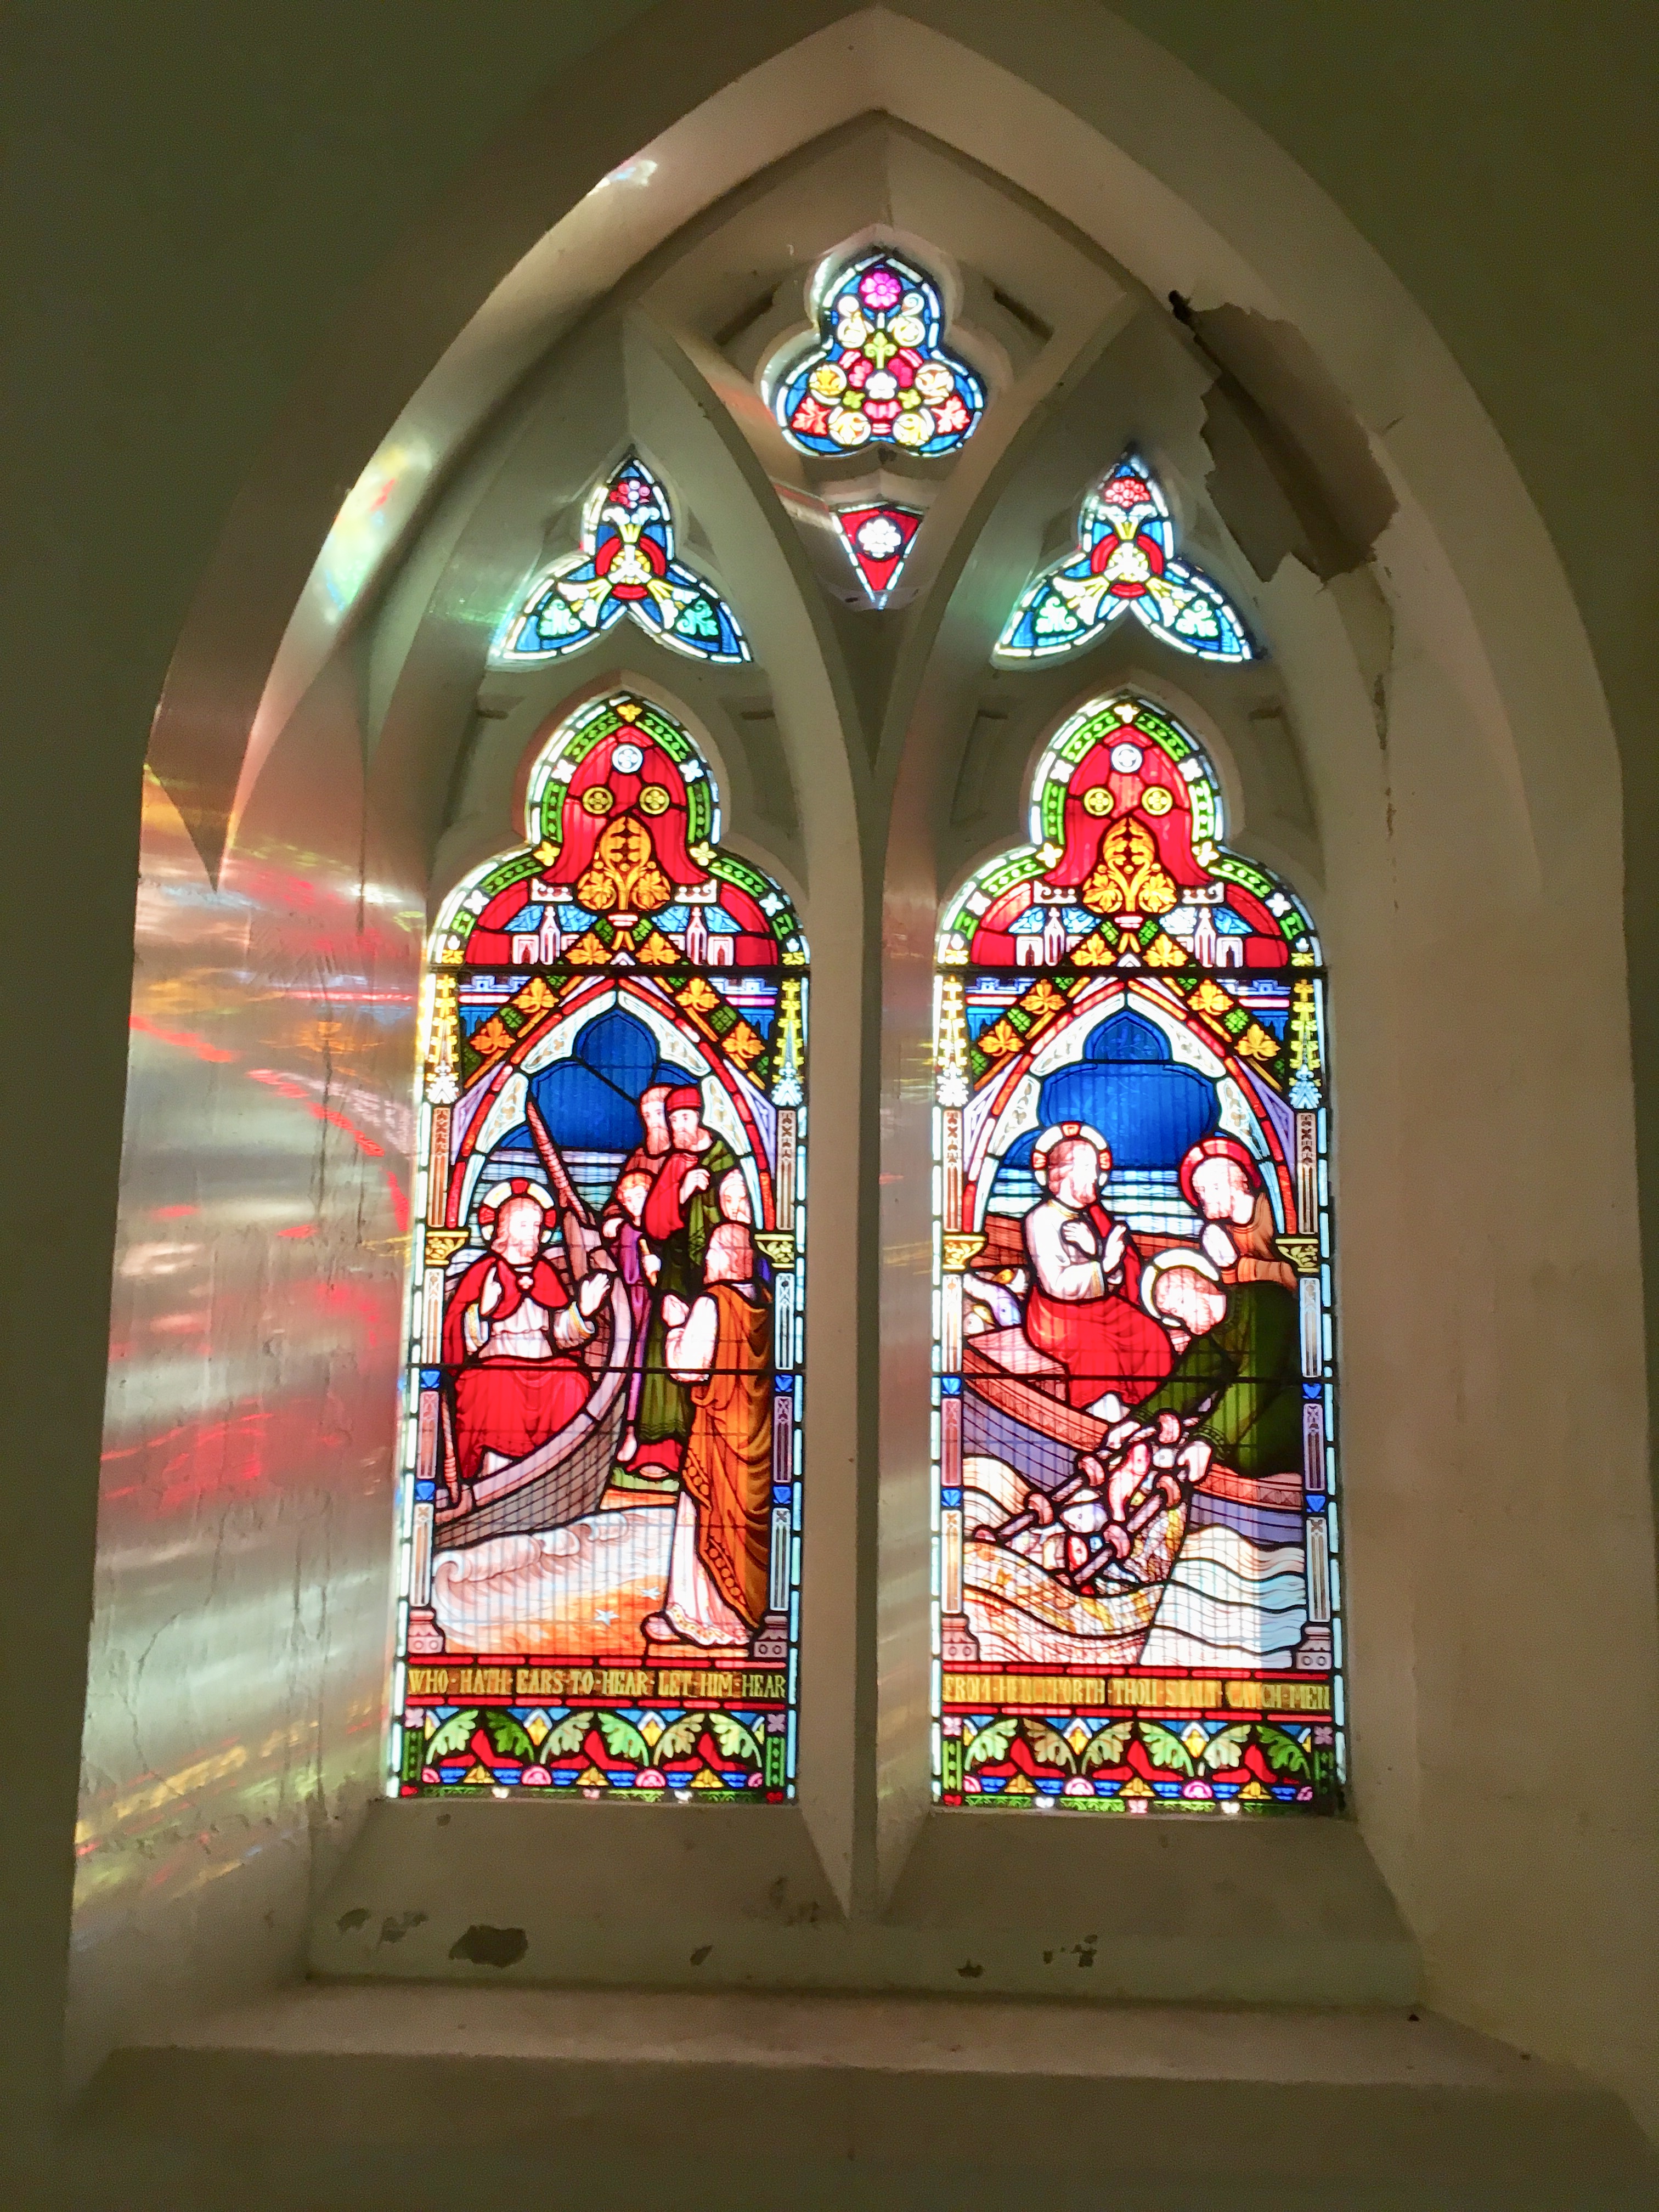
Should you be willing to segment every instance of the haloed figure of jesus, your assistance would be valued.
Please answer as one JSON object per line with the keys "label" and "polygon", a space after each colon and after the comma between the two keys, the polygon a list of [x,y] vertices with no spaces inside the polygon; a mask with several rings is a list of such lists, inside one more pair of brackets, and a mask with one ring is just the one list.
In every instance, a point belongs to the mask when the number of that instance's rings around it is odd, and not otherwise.
{"label": "haloed figure of jesus", "polygon": [[1033,1164],[1048,1193],[1024,1218],[1024,1234],[1033,1279],[1025,1314],[1025,1332],[1033,1346],[1065,1369],[1069,1401],[1114,1420],[1164,1378],[1172,1361],[1168,1337],[1139,1303],[1140,1255],[1133,1237],[1100,1200],[1100,1181],[1111,1159],[1103,1138],[1074,1124],[1045,1131],[1033,1153]]}
{"label": "haloed figure of jesus", "polygon": [[546,1251],[556,1202],[539,1184],[517,1179],[489,1194],[480,1211],[480,1224],[489,1241],[487,1253],[464,1271],[451,1295],[444,1323],[443,1359],[454,1376],[455,1442],[460,1479],[465,1483],[521,1458],[558,1432],[586,1403],[592,1383],[580,1352],[594,1334],[592,1317],[608,1293],[610,1277],[599,1272],[587,1275],[574,1293]]}

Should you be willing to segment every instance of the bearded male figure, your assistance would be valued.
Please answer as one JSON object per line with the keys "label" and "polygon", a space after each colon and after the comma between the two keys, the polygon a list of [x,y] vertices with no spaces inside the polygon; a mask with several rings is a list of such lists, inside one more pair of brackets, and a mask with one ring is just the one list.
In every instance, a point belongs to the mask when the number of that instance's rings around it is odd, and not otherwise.
{"label": "bearded male figure", "polygon": [[632,1461],[639,1449],[635,1425],[644,1377],[645,1349],[652,1308],[652,1295],[660,1265],[645,1238],[640,1224],[653,1180],[648,1174],[635,1170],[621,1175],[601,1224],[601,1236],[610,1245],[628,1297],[632,1328],[628,1364],[629,1376],[623,1437],[617,1455],[623,1465]]}
{"label": "bearded male figure", "polygon": [[692,1424],[692,1408],[686,1386],[672,1372],[666,1348],[665,1301],[690,1302],[700,1291],[708,1244],[721,1219],[716,1188],[738,1164],[729,1146],[703,1125],[700,1090],[689,1084],[669,1092],[664,1102],[671,1148],[654,1166],[653,1186],[641,1213],[640,1227],[658,1263],[654,1304],[646,1341],[643,1382],[635,1424],[639,1449],[630,1464],[636,1473],[678,1472]]}
{"label": "bearded male figure", "polygon": [[1212,1135],[1193,1146],[1181,1163],[1179,1178],[1182,1193],[1204,1219],[1200,1248],[1218,1269],[1222,1281],[1230,1285],[1264,1281],[1276,1284],[1294,1295],[1298,1286],[1294,1269],[1278,1251],[1273,1211],[1264,1184],[1261,1165],[1237,1138]]}
{"label": "bearded male figure", "polygon": [[1253,1480],[1301,1470],[1303,1401],[1297,1302],[1279,1280],[1263,1275],[1228,1285],[1207,1256],[1176,1248],[1150,1263],[1143,1285],[1144,1301],[1169,1330],[1176,1357],[1170,1375],[1136,1411],[1140,1423],[1178,1424],[1192,1460],[1188,1479],[1201,1481],[1212,1463]]}
{"label": "bearded male figure", "polygon": [[768,1583],[772,1446],[771,1328],[769,1302],[756,1280],[756,1259],[747,1221],[728,1218],[713,1233],[707,1252],[704,1288],[690,1307],[677,1297],[665,1299],[667,1354],[676,1374],[688,1385],[693,1412],[677,1507],[666,1603],[643,1625],[649,1643],[682,1641],[727,1647],[745,1644],[764,1615]]}
{"label": "bearded male figure", "polygon": [[1076,1124],[1062,1124],[1044,1133],[1032,1157],[1048,1194],[1024,1218],[1024,1236],[1034,1282],[1026,1304],[1025,1332],[1033,1347],[1065,1368],[1069,1402],[1114,1420],[1163,1379],[1172,1364],[1169,1339],[1139,1302],[1140,1255],[1131,1233],[1101,1202],[1098,1186],[1112,1158],[1103,1137]]}
{"label": "bearded male figure", "polygon": [[586,1275],[573,1297],[568,1282],[544,1249],[555,1200],[541,1186],[518,1178],[489,1194],[478,1216],[490,1249],[464,1271],[450,1296],[443,1330],[443,1360],[453,1376],[456,1456],[461,1481],[469,1482],[523,1457],[558,1432],[581,1409],[591,1392],[592,1379],[579,1352],[595,1334],[592,1317],[608,1294],[610,1277],[599,1272]]}

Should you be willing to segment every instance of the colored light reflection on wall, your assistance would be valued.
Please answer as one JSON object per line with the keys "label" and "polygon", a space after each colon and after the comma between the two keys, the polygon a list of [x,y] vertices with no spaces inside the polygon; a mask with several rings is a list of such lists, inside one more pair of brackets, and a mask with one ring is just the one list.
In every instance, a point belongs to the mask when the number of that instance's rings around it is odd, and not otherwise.
{"label": "colored light reflection on wall", "polygon": [[313,576],[325,603],[338,617],[349,611],[374,574],[426,486],[434,460],[428,442],[411,432],[391,437],[375,453],[343,502],[319,555]]}
{"label": "colored light reflection on wall", "polygon": [[[216,890],[161,787],[146,779],[124,1151],[77,1853],[74,2036],[88,2051],[150,2012],[195,1947],[198,1973],[253,1969],[297,1939],[307,1881],[295,1867],[373,1787],[380,1752],[392,1471],[387,1412],[396,1389],[398,1301],[407,1250],[408,1062],[414,1019],[413,951],[397,900],[359,900],[354,791],[319,810],[314,757],[303,773],[277,752]],[[340,851],[321,848],[317,822],[338,818]]]}

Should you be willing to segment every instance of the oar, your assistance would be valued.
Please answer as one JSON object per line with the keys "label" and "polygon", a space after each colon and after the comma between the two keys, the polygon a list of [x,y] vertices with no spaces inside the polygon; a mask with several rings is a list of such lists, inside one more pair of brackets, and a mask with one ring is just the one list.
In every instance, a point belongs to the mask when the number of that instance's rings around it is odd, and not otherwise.
{"label": "oar", "polygon": [[573,1284],[580,1283],[588,1272],[589,1256],[584,1231],[591,1227],[591,1215],[570,1179],[549,1131],[532,1099],[526,1092],[526,1117],[534,1146],[562,1206],[561,1223]]}

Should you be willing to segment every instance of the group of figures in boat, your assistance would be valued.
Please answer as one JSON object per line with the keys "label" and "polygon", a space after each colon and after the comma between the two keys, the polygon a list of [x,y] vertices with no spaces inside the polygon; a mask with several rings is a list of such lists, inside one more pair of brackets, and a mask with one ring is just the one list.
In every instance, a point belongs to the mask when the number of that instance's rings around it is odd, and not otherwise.
{"label": "group of figures in boat", "polygon": [[437,1517],[447,1541],[467,1546],[504,1533],[563,1527],[593,1511],[618,1466],[646,1498],[678,1480],[665,1601],[641,1623],[648,1646],[746,1649],[765,1616],[772,1452],[772,1302],[744,1175],[727,1141],[706,1125],[699,1085],[653,1083],[637,1100],[641,1135],[596,1215],[577,1192],[532,1098],[526,1121],[546,1179],[517,1175],[488,1190],[477,1216],[485,1250],[448,1289],[442,1338],[447,1395],[444,1457],[448,1501]]}
{"label": "group of figures in boat", "polygon": [[[1277,1245],[1273,1212],[1257,1160],[1237,1138],[1218,1133],[1195,1142],[1179,1162],[1179,1190],[1200,1227],[1189,1242],[1140,1234],[1109,1212],[1103,1194],[1113,1162],[1107,1139],[1088,1124],[1068,1121],[1046,1128],[1030,1153],[1040,1194],[1019,1223],[993,1215],[983,1249],[964,1279],[965,1445],[1017,1461],[1030,1478],[1001,1519],[969,1524],[971,1544],[1016,1553],[1068,1592],[1091,1597],[1138,1596],[1168,1577],[1195,1493],[1243,1508],[1300,1505],[1303,1398],[1297,1274]],[[1124,1627],[1148,1626],[1147,1607],[1132,1603]]]}

